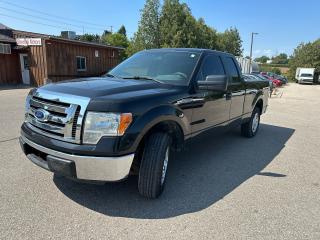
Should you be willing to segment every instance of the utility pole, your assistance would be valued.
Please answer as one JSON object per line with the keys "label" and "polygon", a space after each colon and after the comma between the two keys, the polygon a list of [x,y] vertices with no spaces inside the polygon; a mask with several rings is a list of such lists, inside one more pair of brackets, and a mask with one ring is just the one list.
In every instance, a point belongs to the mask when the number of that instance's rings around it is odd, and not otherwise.
{"label": "utility pole", "polygon": [[252,32],[251,35],[251,40],[250,55],[250,63],[249,61],[250,64],[249,65],[252,72],[252,65],[251,67],[252,63],[252,58],[253,44],[253,39],[254,35],[258,35],[258,33]]}

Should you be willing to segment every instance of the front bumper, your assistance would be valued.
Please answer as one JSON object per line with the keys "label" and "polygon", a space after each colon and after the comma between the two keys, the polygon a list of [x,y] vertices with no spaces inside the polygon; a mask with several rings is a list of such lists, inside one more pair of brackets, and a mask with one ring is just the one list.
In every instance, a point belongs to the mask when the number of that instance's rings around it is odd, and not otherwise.
{"label": "front bumper", "polygon": [[126,178],[129,174],[132,163],[134,158],[134,154],[124,155],[126,156],[105,157],[87,156],[70,154],[50,149],[36,143],[35,143],[23,135],[20,138],[20,143],[23,150],[26,155],[31,161],[37,165],[50,171],[58,173],[65,176],[83,180],[106,181],[118,181]]}
{"label": "front bumper", "polygon": [[300,78],[299,83],[311,83],[312,84],[313,83],[313,79],[301,79]]}

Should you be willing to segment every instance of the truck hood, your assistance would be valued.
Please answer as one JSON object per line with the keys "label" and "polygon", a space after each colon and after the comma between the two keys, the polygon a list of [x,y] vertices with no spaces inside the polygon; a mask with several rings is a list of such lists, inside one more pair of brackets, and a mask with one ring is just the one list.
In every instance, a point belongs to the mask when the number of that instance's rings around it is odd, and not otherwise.
{"label": "truck hood", "polygon": [[48,91],[66,94],[88,97],[92,99],[103,97],[120,96],[126,97],[137,95],[153,94],[160,93],[164,91],[172,91],[172,85],[163,84],[155,82],[151,80],[141,80],[121,79],[105,77],[101,77],[97,78],[85,78],[77,79],[55,83],[49,84],[42,87],[41,88]]}

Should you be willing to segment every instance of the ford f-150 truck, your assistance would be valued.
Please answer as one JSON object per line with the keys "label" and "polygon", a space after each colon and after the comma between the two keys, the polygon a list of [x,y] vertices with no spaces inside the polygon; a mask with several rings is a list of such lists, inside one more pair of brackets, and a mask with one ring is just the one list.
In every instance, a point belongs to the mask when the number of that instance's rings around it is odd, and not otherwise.
{"label": "ford f-150 truck", "polygon": [[258,132],[261,114],[265,113],[268,103],[269,81],[244,81],[240,68],[234,56],[227,53],[203,49],[155,49],[142,51],[132,56],[101,77],[95,78],[86,78],[50,84],[31,90],[26,100],[25,109],[25,120],[21,128],[20,144],[25,154],[36,165],[60,175],[75,179],[90,181],[118,181],[124,179],[130,174],[138,174],[138,189],[140,194],[148,198],[156,198],[161,194],[165,184],[167,168],[172,150],[181,149],[184,141],[210,129],[238,124],[244,137],[254,137]]}

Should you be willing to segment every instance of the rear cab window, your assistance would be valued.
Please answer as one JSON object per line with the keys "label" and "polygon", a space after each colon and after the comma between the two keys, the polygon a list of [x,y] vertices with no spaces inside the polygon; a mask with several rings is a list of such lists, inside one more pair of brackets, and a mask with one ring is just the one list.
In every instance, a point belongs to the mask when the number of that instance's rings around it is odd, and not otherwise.
{"label": "rear cab window", "polygon": [[228,74],[231,78],[231,83],[241,83],[241,79],[239,71],[234,59],[231,57],[224,57],[223,60],[224,60],[224,64]]}

